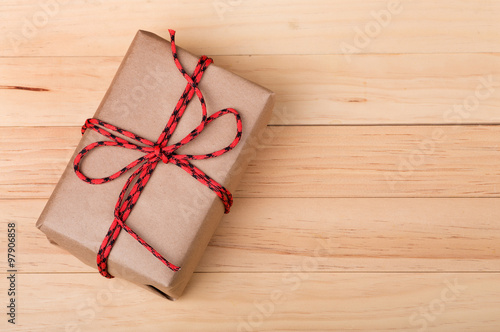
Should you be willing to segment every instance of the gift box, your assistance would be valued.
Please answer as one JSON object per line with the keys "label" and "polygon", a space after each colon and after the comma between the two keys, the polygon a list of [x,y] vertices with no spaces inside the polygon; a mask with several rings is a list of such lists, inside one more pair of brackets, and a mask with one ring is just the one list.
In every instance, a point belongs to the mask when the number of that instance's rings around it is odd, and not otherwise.
{"label": "gift box", "polygon": [[224,213],[228,211],[232,202],[231,194],[235,189],[258,143],[257,139],[268,123],[274,102],[273,92],[214,65],[209,58],[195,56],[175,45],[174,32],[170,30],[171,42],[149,32],[139,31],[133,41],[93,118],[88,120],[82,128],[83,136],[36,224],[51,242],[65,249],[85,263],[98,269],[103,276],[124,278],[170,299],[180,297]]}

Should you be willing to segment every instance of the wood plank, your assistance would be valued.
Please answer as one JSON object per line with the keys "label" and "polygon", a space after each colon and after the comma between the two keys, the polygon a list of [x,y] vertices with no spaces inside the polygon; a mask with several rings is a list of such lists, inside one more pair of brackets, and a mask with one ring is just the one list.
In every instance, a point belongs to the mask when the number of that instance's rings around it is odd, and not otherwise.
{"label": "wood plank", "polygon": [[[245,273],[209,273],[195,274],[183,297],[174,302],[169,301],[119,279],[108,280],[96,274],[18,274],[17,325],[9,327],[9,331],[41,331],[54,330],[77,331],[97,330],[116,331],[159,330],[248,331],[321,331],[330,330],[357,331],[361,330],[380,331],[396,330],[401,331],[497,331],[500,324],[500,275],[496,273],[443,274],[439,273],[422,274],[308,273],[300,270],[296,272],[263,274]],[[5,289],[7,279],[2,277],[1,285]],[[6,301],[6,293],[2,292],[2,303]],[[4,328],[8,324],[4,318],[1,323]]]}
{"label": "wood plank", "polygon": [[[236,198],[231,214],[224,216],[197,269],[198,272],[277,272],[293,268],[299,261],[313,259],[318,262],[310,270],[323,272],[354,271],[358,272],[377,271],[397,272],[414,271],[499,271],[500,233],[500,209],[497,198],[467,199],[428,199],[380,198],[368,199],[310,198],[292,199],[288,198],[262,199]],[[0,229],[7,229],[7,223],[15,222],[18,233],[18,270],[22,272],[91,272],[95,271],[59,247],[50,244],[43,233],[33,227],[47,200],[0,200]],[[0,255],[0,266],[4,265],[6,255]]]}
{"label": "wood plank", "polygon": [[[352,63],[346,62],[342,55],[328,55],[218,56],[214,58],[217,64],[276,92],[277,99],[272,124],[286,125],[339,124],[393,124],[500,123],[500,54],[448,54],[354,55]],[[0,58],[0,97],[2,101],[1,126],[70,126],[81,125],[85,119],[92,116],[118,67],[122,57],[59,57],[19,58]],[[466,109],[463,103],[470,103],[471,107]],[[454,105],[459,105],[458,111],[454,111]]]}
{"label": "wood plank", "polygon": [[18,125],[23,126],[32,126],[63,125],[67,124],[80,125],[88,118],[93,116],[111,81],[119,65],[121,58],[105,57],[79,58],[63,58],[59,57],[37,58],[0,58],[0,71],[3,75],[0,79],[0,97],[2,101],[0,117],[2,126]]}
{"label": "wood plank", "polygon": [[[262,144],[257,146],[254,160],[249,166],[235,194],[239,197],[499,197],[500,172],[496,166],[500,160],[500,126],[343,126],[339,127],[321,126],[270,126],[263,136]],[[49,196],[81,136],[77,127],[5,127],[0,130],[0,149],[4,151],[0,157],[0,198],[45,198]]]}
{"label": "wood plank", "polygon": [[[91,56],[114,55],[123,56],[137,29],[151,30],[163,36],[168,36],[167,28],[176,28],[179,32],[179,44],[199,54],[204,53],[213,55],[258,54],[341,54],[351,47],[363,53],[500,52],[498,41],[500,27],[498,16],[500,4],[495,1],[442,0],[438,1],[340,0],[336,1],[314,0],[243,1],[209,0],[192,2],[150,1],[133,0],[125,2],[117,0],[111,1],[90,0],[85,2],[47,1],[57,4],[44,9],[42,3],[34,0],[28,1],[6,0],[0,13],[1,29],[0,56],[33,56],[86,55]],[[389,16],[380,16],[383,11]]]}

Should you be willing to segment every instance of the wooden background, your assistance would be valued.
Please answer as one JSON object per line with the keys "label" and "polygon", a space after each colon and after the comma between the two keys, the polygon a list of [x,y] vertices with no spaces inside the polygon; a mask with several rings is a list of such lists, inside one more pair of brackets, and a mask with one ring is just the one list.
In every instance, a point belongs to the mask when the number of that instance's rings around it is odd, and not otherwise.
{"label": "wooden background", "polygon": [[[109,1],[3,0],[0,6],[0,260],[1,331],[259,331],[354,330],[387,331],[498,331],[500,327],[500,168],[500,1],[474,0],[309,0]],[[145,29],[167,37],[167,28],[177,29],[179,45],[195,53],[211,55],[217,64],[276,91],[277,103],[265,143],[260,147],[237,192],[233,211],[225,216],[183,297],[172,303],[122,280],[107,280],[59,248],[51,246],[34,224],[80,138],[79,127],[96,109],[137,29]],[[6,234],[9,221],[17,224],[17,325],[7,324]]]}

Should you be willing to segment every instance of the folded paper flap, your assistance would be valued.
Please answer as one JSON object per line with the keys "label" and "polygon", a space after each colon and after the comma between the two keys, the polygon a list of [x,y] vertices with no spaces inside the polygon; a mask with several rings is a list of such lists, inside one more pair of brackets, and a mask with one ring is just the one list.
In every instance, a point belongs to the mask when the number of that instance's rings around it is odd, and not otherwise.
{"label": "folded paper flap", "polygon": [[[163,130],[187,83],[174,63],[169,42],[154,34],[140,30],[137,34],[122,64],[128,70],[119,70],[115,79],[109,89],[106,98],[100,106],[95,116],[103,121],[110,122],[121,128],[129,130],[154,142]],[[252,119],[246,120],[248,113],[258,105],[262,105],[273,92],[219,67],[215,64],[211,64],[206,70],[198,86],[203,93],[209,115],[225,108],[234,108],[241,114],[244,127],[243,136],[247,132],[246,127],[251,126]],[[177,142],[198,125],[201,119],[201,107],[196,95],[188,105],[186,111],[171,139],[172,142]],[[189,74],[193,72],[198,61],[197,57],[177,46],[180,61]],[[234,121],[230,115],[216,121],[224,121],[234,129]],[[231,134],[235,131],[226,131],[225,143],[231,139]],[[148,107],[146,117],[143,111],[142,103],[147,103]],[[212,127],[217,124],[213,123],[204,130],[217,132]],[[100,111],[104,106],[106,102],[105,113]],[[209,141],[205,142],[197,144],[214,144]],[[131,124],[135,127],[130,128]]]}
{"label": "folded paper flap", "polygon": [[[180,295],[218,224],[224,212],[223,204],[211,190],[174,165],[159,163],[127,221],[128,225],[168,260],[182,268],[179,272],[172,272],[139,243],[125,232],[119,236],[109,257],[109,272],[140,284],[153,286],[174,297]],[[134,40],[96,113],[95,117],[155,142],[165,126],[187,83],[174,64],[169,42],[149,32],[139,31]],[[111,182],[99,185],[91,185],[80,180],[73,171],[73,155],[37,224],[45,234],[87,264],[95,266],[96,254],[113,219],[113,211],[119,194],[131,171]],[[212,64],[207,69],[198,85],[204,96],[209,115],[223,108],[235,108],[242,116],[243,132],[240,143],[232,151],[213,159],[191,161],[198,167],[215,180],[233,191],[252,153],[241,153],[245,149],[256,149],[256,143],[251,141],[265,126],[270,116],[274,100],[272,92]],[[234,138],[236,128],[233,116],[225,116],[207,125],[203,133],[178,151],[184,153],[203,154],[224,147]],[[140,152],[114,147],[100,147],[90,153],[82,165],[83,172],[93,177],[101,177],[116,172],[128,162],[140,156]],[[201,107],[196,95],[189,104],[170,142],[177,142],[198,125],[201,119]],[[198,58],[178,47],[179,59],[188,73],[194,71]],[[103,136],[88,129],[79,144],[76,153],[89,143],[105,140]]]}
{"label": "folded paper flap", "polygon": [[[189,72],[193,71],[198,61],[199,57],[176,45],[179,58],[185,69]],[[253,85],[256,89],[260,90],[265,91],[269,94],[274,94],[274,92],[269,89],[259,85],[240,76],[227,70],[220,67],[215,63],[210,65],[211,70],[217,68],[223,71],[226,76],[229,80],[244,80],[248,84]],[[170,42],[159,36],[151,32],[143,30],[139,30],[136,35],[135,39],[149,38],[156,41],[159,45],[163,44],[167,45],[168,51],[168,55],[172,57],[170,50]],[[185,60],[189,62],[185,64]]]}

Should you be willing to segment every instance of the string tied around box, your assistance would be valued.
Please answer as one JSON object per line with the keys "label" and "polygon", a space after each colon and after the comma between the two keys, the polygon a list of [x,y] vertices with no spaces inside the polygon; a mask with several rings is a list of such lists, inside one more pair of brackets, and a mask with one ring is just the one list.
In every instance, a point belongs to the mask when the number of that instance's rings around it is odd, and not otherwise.
{"label": "string tied around box", "polygon": [[[230,151],[239,143],[242,133],[242,124],[240,115],[234,108],[226,108],[208,116],[205,100],[201,91],[198,86],[205,71],[213,60],[205,56],[201,56],[192,75],[188,75],[179,60],[175,42],[175,30],[169,30],[171,41],[172,56],[177,68],[187,82],[185,89],[180,98],[165,127],[156,142],[151,141],[133,133],[95,118],[87,119],[81,130],[83,135],[87,129],[93,130],[110,139],[92,143],[83,148],[76,156],[74,160],[74,171],[81,180],[91,184],[103,184],[114,180],[130,170],[135,169],[126,182],[120,194],[114,210],[114,219],[101,245],[97,255],[97,264],[100,274],[107,278],[113,278],[107,267],[108,258],[113,246],[121,231],[124,230],[173,271],[178,271],[180,267],[170,262],[127,225],[126,221],[133,209],[150,178],[159,163],[172,164],[178,166],[215,193],[221,200],[227,214],[233,202],[232,194],[224,187],[191,163],[190,160],[200,160],[218,157]],[[145,154],[113,174],[102,178],[91,178],[82,173],[80,166],[82,161],[88,152],[102,146],[114,146],[143,152]],[[196,138],[209,123],[225,115],[231,114],[235,117],[237,130],[234,140],[224,148],[211,153],[196,155],[175,153],[178,149]],[[177,143],[169,144],[169,141],[185,111],[188,104],[195,94],[200,101],[202,112],[202,119],[198,126]],[[128,138],[128,140],[116,135],[116,133]]]}

